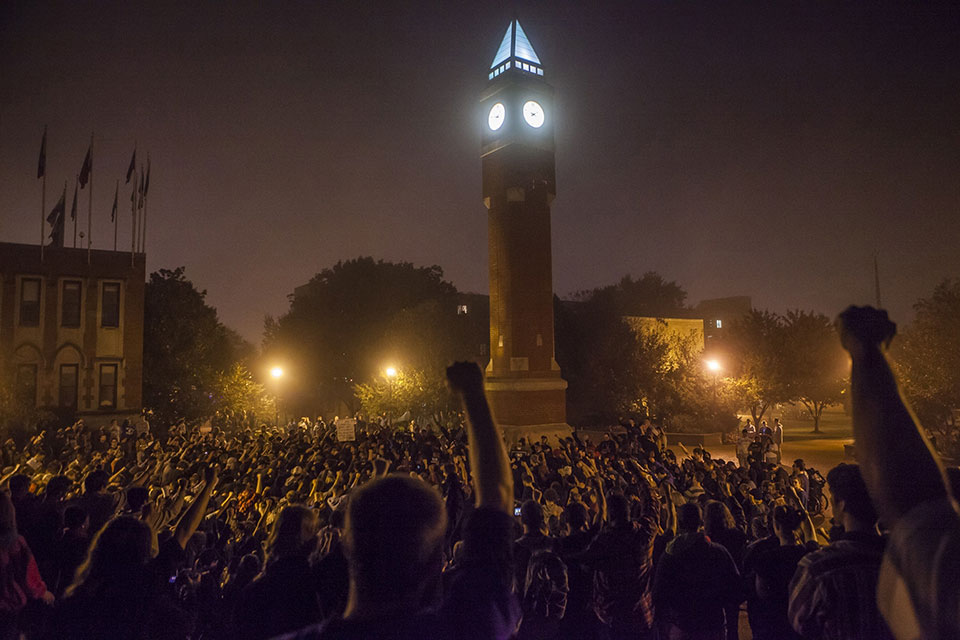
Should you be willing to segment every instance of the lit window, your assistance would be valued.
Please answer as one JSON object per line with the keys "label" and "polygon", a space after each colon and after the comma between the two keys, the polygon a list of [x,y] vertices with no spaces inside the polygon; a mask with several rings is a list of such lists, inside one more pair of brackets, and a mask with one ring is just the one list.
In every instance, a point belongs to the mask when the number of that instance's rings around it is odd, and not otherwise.
{"label": "lit window", "polygon": [[543,70],[541,69],[537,69],[537,74],[540,76],[544,75],[543,74]]}
{"label": "lit window", "polygon": [[117,402],[117,364],[106,364],[100,366],[99,393],[99,406],[101,409],[106,408],[116,408]]}
{"label": "lit window", "polygon": [[30,278],[26,278],[21,281],[20,307],[19,320],[21,326],[39,326],[40,312],[41,283],[40,279]]}
{"label": "lit window", "polygon": [[530,68],[528,64],[524,63],[523,63],[522,67],[524,71],[530,71]]}
{"label": "lit window", "polygon": [[493,78],[495,74],[491,72],[488,77],[488,79],[493,79]]}
{"label": "lit window", "polygon": [[468,313],[468,309],[467,305],[458,305],[457,308],[457,315],[465,315]]}
{"label": "lit window", "polygon": [[80,326],[81,309],[81,281],[64,281],[62,287],[61,326],[75,328]]}
{"label": "lit window", "polygon": [[119,327],[120,307],[120,283],[103,283],[102,290],[101,327]]}
{"label": "lit window", "polygon": [[722,328],[722,320],[718,319],[716,321],[716,328]]}
{"label": "lit window", "polygon": [[515,68],[519,69],[522,68],[521,65],[522,64],[518,61],[514,61],[514,64]]}

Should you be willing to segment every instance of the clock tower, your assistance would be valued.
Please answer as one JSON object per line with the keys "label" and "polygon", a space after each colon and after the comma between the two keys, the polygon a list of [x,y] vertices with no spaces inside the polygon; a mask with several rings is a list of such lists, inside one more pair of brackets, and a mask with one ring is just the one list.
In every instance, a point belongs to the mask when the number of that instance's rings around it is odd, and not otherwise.
{"label": "clock tower", "polygon": [[488,84],[480,99],[482,119],[482,195],[488,214],[490,295],[490,360],[486,372],[486,389],[493,413],[509,440],[545,434],[566,435],[571,430],[566,423],[565,392],[567,385],[555,360],[550,206],[556,194],[555,175],[553,88],[545,81],[541,62],[517,19],[510,23],[488,72]]}

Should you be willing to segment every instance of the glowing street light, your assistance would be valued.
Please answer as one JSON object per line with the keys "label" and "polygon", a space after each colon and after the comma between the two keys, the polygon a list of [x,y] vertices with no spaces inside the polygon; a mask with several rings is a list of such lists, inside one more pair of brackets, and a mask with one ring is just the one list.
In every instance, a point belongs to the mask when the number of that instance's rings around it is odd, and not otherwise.
{"label": "glowing street light", "polygon": [[718,389],[718,375],[722,368],[722,367],[719,361],[715,359],[710,359],[705,361],[706,368],[712,372],[713,372],[714,381],[713,390],[713,395],[714,405],[717,401]]}
{"label": "glowing street light", "polygon": [[279,366],[275,366],[270,369],[270,376],[276,381],[275,406],[275,423],[279,428],[279,395],[280,379],[284,374],[283,369]]}
{"label": "glowing street light", "polygon": [[385,373],[386,377],[391,378],[395,378],[397,375],[397,370],[394,366],[390,366],[385,369]]}

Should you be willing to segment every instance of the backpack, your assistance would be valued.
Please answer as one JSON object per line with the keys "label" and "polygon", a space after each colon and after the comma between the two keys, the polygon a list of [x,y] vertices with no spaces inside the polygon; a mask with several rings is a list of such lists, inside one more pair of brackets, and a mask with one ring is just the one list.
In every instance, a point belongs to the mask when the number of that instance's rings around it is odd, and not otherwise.
{"label": "backpack", "polygon": [[545,619],[559,620],[564,617],[569,589],[567,566],[559,555],[549,550],[540,550],[532,555],[528,564],[522,599],[522,608],[524,617],[535,617]]}

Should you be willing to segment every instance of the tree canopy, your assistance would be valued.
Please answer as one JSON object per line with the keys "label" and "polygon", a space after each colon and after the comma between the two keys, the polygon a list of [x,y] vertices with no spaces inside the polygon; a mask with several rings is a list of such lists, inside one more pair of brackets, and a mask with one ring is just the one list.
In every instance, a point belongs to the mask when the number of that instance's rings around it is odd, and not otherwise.
{"label": "tree canopy", "polygon": [[210,415],[215,409],[214,391],[220,374],[230,369],[240,354],[249,349],[238,335],[220,322],[215,309],[205,302],[206,291],[199,290],[185,276],[185,267],[179,267],[173,270],[162,269],[151,274],[146,285],[145,298],[143,368],[144,374],[144,406],[154,411],[162,422],[168,423],[181,418],[191,420]]}
{"label": "tree canopy", "polygon": [[940,283],[929,297],[921,298],[914,306],[916,318],[894,342],[893,357],[904,392],[925,427],[939,431],[956,427],[955,410],[960,409],[960,279],[947,279]]}
{"label": "tree canopy", "polygon": [[474,309],[469,314],[457,315],[457,289],[444,278],[439,266],[419,267],[407,262],[395,263],[361,257],[341,262],[320,272],[290,296],[290,310],[276,320],[267,319],[264,347],[266,357],[285,363],[293,372],[288,390],[292,401],[305,405],[327,405],[337,400],[356,410],[355,385],[375,382],[387,365],[410,371],[421,371],[440,378],[444,365],[451,360],[475,357],[482,341],[486,339],[488,319],[484,309]]}

